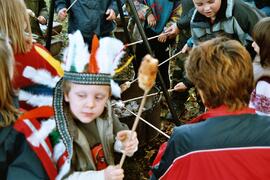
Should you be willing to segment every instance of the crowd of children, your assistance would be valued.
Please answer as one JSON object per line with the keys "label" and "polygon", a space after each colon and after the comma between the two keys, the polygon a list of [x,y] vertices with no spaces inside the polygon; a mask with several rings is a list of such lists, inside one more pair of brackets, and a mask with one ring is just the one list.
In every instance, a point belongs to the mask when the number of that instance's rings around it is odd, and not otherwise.
{"label": "crowd of children", "polygon": [[[45,1],[7,0],[0,0],[0,136],[0,176],[4,179],[19,179],[23,177],[27,179],[90,179],[119,180],[124,178],[124,169],[115,162],[115,153],[123,153],[128,156],[133,156],[138,149],[138,141],[136,132],[129,130],[127,125],[119,121],[118,117],[112,111],[111,96],[121,99],[121,88],[112,78],[124,53],[125,45],[119,40],[110,36],[115,26],[114,21],[118,13],[116,1],[88,1],[84,0],[72,1],[56,0],[56,11],[62,21],[69,15],[69,33],[68,46],[61,61],[56,60],[43,46],[33,41],[32,32],[38,32],[34,25],[39,28],[39,24],[48,24]],[[186,0],[182,2],[153,0],[146,1],[134,0],[135,6],[147,36],[160,36],[150,43],[158,60],[162,62],[170,56],[167,49],[176,39],[177,35],[184,35],[178,48],[185,54],[185,72],[178,72],[180,77],[186,76],[183,81],[174,86],[174,90],[184,94],[189,87],[194,86],[200,96],[206,112],[190,121],[190,123],[173,129],[172,135],[163,150],[159,155],[160,162],[153,167],[151,179],[217,179],[221,177],[228,179],[239,177],[247,179],[267,179],[270,175],[266,168],[269,164],[270,90],[270,56],[268,52],[270,45],[270,18],[254,6],[240,0],[195,0],[191,3]],[[27,9],[33,2],[38,3],[37,19],[30,19]],[[144,46],[140,44],[135,49],[139,61],[147,53]],[[159,68],[168,83],[168,64]],[[132,29],[135,40],[141,39],[136,29]]]}

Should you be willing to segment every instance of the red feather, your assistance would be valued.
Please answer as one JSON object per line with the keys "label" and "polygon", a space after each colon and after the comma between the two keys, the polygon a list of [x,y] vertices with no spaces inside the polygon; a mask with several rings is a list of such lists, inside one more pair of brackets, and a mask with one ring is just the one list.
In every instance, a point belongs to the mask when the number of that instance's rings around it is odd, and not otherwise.
{"label": "red feather", "polygon": [[94,34],[92,41],[91,53],[88,68],[89,73],[97,74],[99,71],[99,69],[96,58],[96,53],[99,46],[99,40],[97,36],[95,35]]}

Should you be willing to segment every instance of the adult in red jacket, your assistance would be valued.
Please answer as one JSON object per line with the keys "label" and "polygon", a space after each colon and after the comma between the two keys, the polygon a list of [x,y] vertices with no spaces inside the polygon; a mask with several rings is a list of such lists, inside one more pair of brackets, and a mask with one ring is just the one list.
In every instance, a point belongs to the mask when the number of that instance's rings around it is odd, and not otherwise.
{"label": "adult in red jacket", "polygon": [[251,59],[249,54],[245,48],[237,41],[218,38],[204,42],[192,50],[185,67],[188,77],[198,90],[204,104],[209,111],[192,120],[190,124],[185,125],[175,128],[173,134],[168,142],[167,147],[158,166],[154,168],[151,179],[174,179],[197,180],[202,179],[206,180],[215,179],[236,179],[241,180],[268,179],[270,175],[269,171],[267,167],[270,162],[270,118],[266,116],[260,116],[256,114],[254,109],[248,108],[249,98],[253,88],[253,77]]}

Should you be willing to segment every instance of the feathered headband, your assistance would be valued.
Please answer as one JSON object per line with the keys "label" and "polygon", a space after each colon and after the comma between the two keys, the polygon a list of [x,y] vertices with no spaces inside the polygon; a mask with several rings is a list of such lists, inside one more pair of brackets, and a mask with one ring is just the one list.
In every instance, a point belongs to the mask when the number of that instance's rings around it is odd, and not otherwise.
{"label": "feathered headband", "polygon": [[95,35],[92,42],[91,56],[89,53],[88,46],[84,43],[83,38],[80,31],[76,31],[75,33],[69,36],[69,45],[64,55],[64,76],[57,83],[55,87],[53,98],[53,103],[55,118],[56,125],[62,139],[67,149],[68,157],[71,158],[72,156],[72,150],[73,146],[72,142],[72,138],[68,130],[68,127],[63,105],[64,98],[63,85],[63,80],[67,80],[77,84],[94,85],[110,85],[114,96],[120,97],[120,87],[112,79],[114,72],[120,60],[124,53],[124,46],[122,42],[114,38],[107,37],[99,40]]}
{"label": "feathered headband", "polygon": [[103,38],[99,40],[96,35],[93,38],[92,43],[91,56],[89,53],[88,45],[84,43],[83,38],[80,31],[77,31],[73,34],[69,34],[69,46],[66,51],[64,55],[64,79],[75,83],[82,84],[105,85],[110,85],[112,90],[112,94],[117,97],[120,97],[120,88],[112,79],[113,74],[114,76],[114,71],[117,67],[121,59],[124,54],[124,44],[119,40],[114,38],[108,37]]}

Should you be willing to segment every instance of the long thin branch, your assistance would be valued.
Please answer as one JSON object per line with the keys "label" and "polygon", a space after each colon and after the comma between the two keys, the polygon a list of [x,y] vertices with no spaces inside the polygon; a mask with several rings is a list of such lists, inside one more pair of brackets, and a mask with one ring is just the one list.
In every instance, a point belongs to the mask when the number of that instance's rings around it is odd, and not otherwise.
{"label": "long thin branch", "polygon": [[181,51],[179,51],[179,52],[170,57],[158,65],[159,66],[160,66],[167,62],[168,61],[169,61],[177,56],[183,52]]}
{"label": "long thin branch", "polygon": [[[164,33],[151,37],[147,38],[147,40],[151,40],[159,37],[165,35],[169,34],[169,32],[165,33]],[[144,42],[142,41],[144,40],[139,40],[125,45],[126,47],[131,46],[136,44]]]}
{"label": "long thin branch", "polygon": [[66,12],[68,12],[71,8],[78,0],[76,0],[67,8]]}
{"label": "long thin branch", "polygon": [[[126,103],[132,101],[138,100],[143,98],[143,96],[138,96],[140,97],[137,97],[125,100],[126,101],[121,101],[124,103]],[[162,92],[154,92],[156,93],[148,94],[147,97],[149,97],[153,96],[164,93]],[[168,92],[172,92],[176,89],[169,89]],[[111,104],[114,105],[116,104]]]}
{"label": "long thin branch", "polygon": [[[148,92],[149,91],[144,91],[144,96],[141,102],[140,107],[138,113],[138,115],[136,117],[131,130],[131,134],[130,137],[133,137],[133,134],[136,129],[140,119],[139,119],[142,113],[144,105],[146,101],[147,96],[146,96]],[[120,168],[122,167],[126,157],[126,153],[124,152],[122,155],[120,162]]]}
{"label": "long thin branch", "polygon": [[[150,123],[141,117],[138,118],[148,125],[157,131],[161,134],[168,138],[169,140],[170,136],[165,133]],[[135,116],[137,116],[135,117],[139,116],[132,111],[125,107],[123,108],[125,109]]]}

